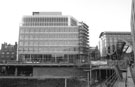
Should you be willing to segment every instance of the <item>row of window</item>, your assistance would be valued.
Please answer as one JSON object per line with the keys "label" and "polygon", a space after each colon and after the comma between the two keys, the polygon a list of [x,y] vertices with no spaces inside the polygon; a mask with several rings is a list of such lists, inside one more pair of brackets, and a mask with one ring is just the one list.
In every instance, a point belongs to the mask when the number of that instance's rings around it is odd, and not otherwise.
{"label": "row of window", "polygon": [[41,47],[43,48],[39,47],[40,48],[35,47],[31,48],[33,47],[28,47],[22,48],[24,47],[19,47],[18,51],[34,51],[45,52],[49,51],[47,52],[51,51],[54,52],[55,50],[55,52],[59,51],[63,52],[61,51],[68,51],[66,52],[71,51],[77,51],[78,53],[79,49],[78,47]]}
{"label": "row of window", "polygon": [[117,38],[115,39],[122,38],[131,38],[131,35],[108,35],[105,37],[110,38]]}
{"label": "row of window", "polygon": [[1,55],[0,58],[15,58],[17,57],[13,55],[11,56],[7,56]]}
{"label": "row of window", "polygon": [[23,26],[68,26],[68,23],[23,23]]}
{"label": "row of window", "polygon": [[15,54],[15,52],[1,52],[1,54]]}
{"label": "row of window", "polygon": [[68,18],[66,17],[28,17],[30,18],[27,17],[25,18],[23,18],[23,22],[68,22]]}
{"label": "row of window", "polygon": [[[19,57],[20,59],[18,60],[22,60],[27,62],[28,61],[41,63],[39,62],[48,62],[55,63],[53,62],[57,63],[64,62],[68,63],[79,62],[84,62],[85,61],[86,63],[87,59],[84,55],[83,57],[82,55],[80,60],[79,56],[80,58],[80,55],[74,54],[67,54],[63,55],[55,54],[57,55],[45,54],[20,54]],[[85,57],[85,60],[84,58]]]}
{"label": "row of window", "polygon": [[78,34],[32,34],[34,35],[30,34],[31,35],[27,34],[24,34],[26,35],[21,34],[20,36],[20,40],[31,39],[41,39],[54,38],[78,38]]}
{"label": "row of window", "polygon": [[64,45],[78,45],[79,42],[77,41],[72,40],[70,41],[66,40],[68,41],[58,40],[60,41],[56,40],[58,41],[21,41],[19,42],[19,46],[45,46],[58,45],[56,46],[61,45],[59,46]]}
{"label": "row of window", "polygon": [[25,28],[21,27],[20,29],[20,33],[34,33],[38,32],[36,33],[43,32],[78,32],[78,28],[76,27],[72,27],[74,28],[70,27],[62,27],[64,28],[60,27],[47,27],[43,28],[45,27],[41,28]]}

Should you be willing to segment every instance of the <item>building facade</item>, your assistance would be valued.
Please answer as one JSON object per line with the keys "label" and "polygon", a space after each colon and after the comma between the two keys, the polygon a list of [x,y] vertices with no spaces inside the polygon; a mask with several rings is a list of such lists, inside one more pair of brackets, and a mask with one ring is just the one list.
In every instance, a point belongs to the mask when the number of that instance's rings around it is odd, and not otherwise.
{"label": "building facade", "polygon": [[0,61],[2,62],[15,61],[16,61],[17,55],[17,42],[15,42],[15,45],[13,45],[5,43],[1,45],[0,56]]}
{"label": "building facade", "polygon": [[70,16],[64,16],[59,12],[33,12],[33,15],[31,16],[24,16],[22,20],[22,23],[20,27],[19,36],[18,56],[18,61],[28,62],[35,63],[42,63],[40,62],[47,63],[74,63],[78,61],[81,62],[85,62],[87,61],[88,53],[88,27],[85,23],[81,22],[79,22],[74,18]]}
{"label": "building facade", "polygon": [[98,46],[94,47],[90,47],[89,50],[89,55],[90,57],[89,56],[90,60],[100,60],[100,53],[98,47]]}
{"label": "building facade", "polygon": [[[135,56],[135,0],[132,0],[131,15],[131,33],[133,44],[133,50]],[[135,58],[135,57],[134,56],[134,58]],[[135,62],[135,59],[134,60]]]}
{"label": "building facade", "polygon": [[131,32],[102,32],[99,37],[99,41],[100,39],[99,44],[100,53],[101,57],[105,57],[109,54],[110,55],[114,53],[116,49],[117,42],[121,40],[126,41],[132,40],[131,39]]}

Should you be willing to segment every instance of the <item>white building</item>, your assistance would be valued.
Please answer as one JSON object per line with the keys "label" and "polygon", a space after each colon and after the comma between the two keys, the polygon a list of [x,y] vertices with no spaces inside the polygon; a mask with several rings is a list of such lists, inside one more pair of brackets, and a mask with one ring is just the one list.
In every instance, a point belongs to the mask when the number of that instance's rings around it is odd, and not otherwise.
{"label": "white building", "polygon": [[102,32],[99,37],[99,41],[100,39],[99,44],[99,48],[101,57],[104,57],[108,55],[109,54],[110,55],[115,52],[117,43],[119,40],[130,41],[131,39],[131,32],[114,32],[110,31],[112,32]]}
{"label": "white building", "polygon": [[60,13],[62,12],[33,12],[33,15],[31,16],[24,16],[22,20],[22,24],[20,27],[19,35],[18,52],[18,61],[29,62],[35,62],[54,63],[74,63],[78,61],[83,62],[81,61],[85,62],[87,61],[88,53],[88,26],[85,24],[81,22],[79,22],[74,18],[70,16],[64,16]]}

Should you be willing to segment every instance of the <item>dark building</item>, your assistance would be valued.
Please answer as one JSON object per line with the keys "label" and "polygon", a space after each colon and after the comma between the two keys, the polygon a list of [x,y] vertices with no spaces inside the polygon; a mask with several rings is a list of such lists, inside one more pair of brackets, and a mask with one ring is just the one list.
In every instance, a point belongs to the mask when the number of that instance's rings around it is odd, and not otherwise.
{"label": "dark building", "polygon": [[91,47],[89,48],[89,52],[90,60],[99,60],[100,58],[100,53],[98,47],[97,46],[95,47]]}
{"label": "dark building", "polygon": [[9,61],[16,60],[17,50],[17,43],[16,41],[14,45],[13,45],[5,43],[4,42],[1,46],[0,55],[0,61]]}

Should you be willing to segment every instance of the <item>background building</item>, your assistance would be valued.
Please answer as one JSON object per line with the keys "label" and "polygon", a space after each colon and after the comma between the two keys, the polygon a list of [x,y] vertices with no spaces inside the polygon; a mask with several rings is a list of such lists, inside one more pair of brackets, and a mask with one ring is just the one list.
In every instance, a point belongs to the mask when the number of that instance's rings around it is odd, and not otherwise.
{"label": "background building", "polygon": [[34,62],[57,63],[69,63],[82,62],[86,62],[88,57],[88,27],[85,23],[81,22],[79,22],[74,18],[70,16],[64,16],[59,12],[33,12],[33,15],[31,16],[24,16],[22,20],[22,25],[20,26],[19,37],[18,56],[18,61],[29,62]]}
{"label": "background building", "polygon": [[3,62],[11,61],[15,61],[17,56],[17,42],[15,42],[15,45],[13,45],[5,43],[1,45],[0,56],[0,61]]}
{"label": "background building", "polygon": [[99,37],[100,38],[99,45],[100,53],[101,57],[104,57],[108,55],[106,54],[112,54],[114,51],[115,53],[117,42],[120,40],[128,41],[131,40],[131,32],[102,32]]}
{"label": "background building", "polygon": [[89,49],[89,52],[90,60],[100,60],[100,53],[98,47],[98,46],[94,47],[90,47]]}

